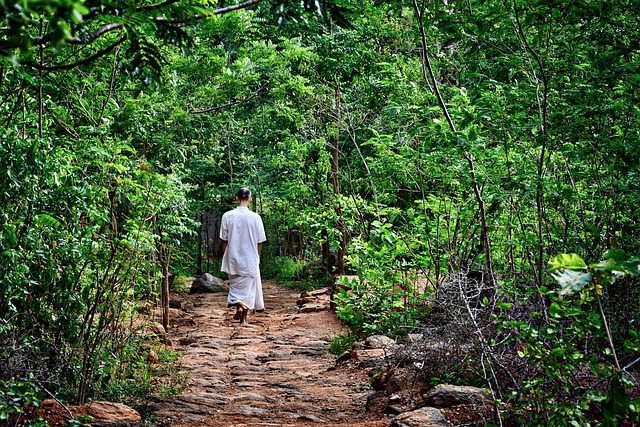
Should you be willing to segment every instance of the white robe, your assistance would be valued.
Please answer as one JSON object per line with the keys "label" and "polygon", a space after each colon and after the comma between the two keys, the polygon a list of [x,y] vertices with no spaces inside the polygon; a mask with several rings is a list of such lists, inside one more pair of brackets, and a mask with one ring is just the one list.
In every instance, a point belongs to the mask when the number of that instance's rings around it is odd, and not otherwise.
{"label": "white robe", "polygon": [[264,310],[264,305],[259,267],[260,258],[258,254],[258,244],[267,241],[262,221],[259,215],[253,212],[246,207],[240,206],[235,209],[223,214],[220,232],[220,238],[228,243],[223,257],[221,270],[229,274],[230,280],[230,290],[227,303],[231,305],[241,302],[253,310]]}

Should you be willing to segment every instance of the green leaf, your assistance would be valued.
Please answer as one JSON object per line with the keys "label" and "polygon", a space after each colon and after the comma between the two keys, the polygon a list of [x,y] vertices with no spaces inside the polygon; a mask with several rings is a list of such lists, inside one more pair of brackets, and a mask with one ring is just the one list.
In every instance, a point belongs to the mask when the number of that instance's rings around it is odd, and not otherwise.
{"label": "green leaf", "polygon": [[609,259],[613,260],[617,263],[620,263],[624,262],[625,258],[625,251],[623,250],[614,250],[610,249],[605,252],[603,256],[605,259]]}
{"label": "green leaf", "polygon": [[605,426],[612,426],[619,425],[619,421],[624,418],[628,411],[631,403],[630,397],[626,391],[619,374],[612,378],[609,389],[606,402],[604,403],[602,407],[604,418],[602,425]]}
{"label": "green leaf", "polygon": [[59,221],[53,217],[47,214],[39,214],[35,216],[35,222],[39,225],[43,227],[56,228],[60,226],[60,221]]}
{"label": "green leaf", "polygon": [[582,270],[587,268],[585,261],[578,255],[574,253],[569,254],[560,254],[550,259],[548,263],[551,272],[564,269],[575,270]]}
{"label": "green leaf", "polygon": [[552,274],[553,277],[558,283],[561,286],[560,295],[565,295],[580,291],[585,286],[592,280],[591,274],[572,270],[565,269],[557,271]]}
{"label": "green leaf", "polygon": [[640,275],[640,258],[632,258],[627,261],[622,263],[622,265],[623,271],[636,277]]}
{"label": "green leaf", "polygon": [[505,302],[500,302],[497,304],[499,308],[505,310],[509,310],[512,306],[513,304]]}
{"label": "green leaf", "polygon": [[616,265],[616,261],[613,259],[606,259],[595,263],[591,264],[590,263],[589,268],[596,270],[605,270],[609,271],[614,270]]}
{"label": "green leaf", "polygon": [[554,302],[550,305],[549,309],[550,315],[555,318],[561,317],[560,316],[562,312],[562,309],[558,303]]}

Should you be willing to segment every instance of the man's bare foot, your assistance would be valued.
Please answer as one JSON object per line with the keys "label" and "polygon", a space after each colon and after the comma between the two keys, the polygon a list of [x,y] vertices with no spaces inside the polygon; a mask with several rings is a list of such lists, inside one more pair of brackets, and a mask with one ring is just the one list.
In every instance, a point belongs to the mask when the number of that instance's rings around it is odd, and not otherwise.
{"label": "man's bare foot", "polygon": [[256,325],[248,323],[249,322],[242,322],[238,324],[240,327],[255,328],[256,326]]}
{"label": "man's bare foot", "polygon": [[249,309],[242,301],[235,303],[235,305],[237,308],[237,310],[233,317],[233,320],[239,320],[243,319],[243,312],[246,311],[248,312]]}

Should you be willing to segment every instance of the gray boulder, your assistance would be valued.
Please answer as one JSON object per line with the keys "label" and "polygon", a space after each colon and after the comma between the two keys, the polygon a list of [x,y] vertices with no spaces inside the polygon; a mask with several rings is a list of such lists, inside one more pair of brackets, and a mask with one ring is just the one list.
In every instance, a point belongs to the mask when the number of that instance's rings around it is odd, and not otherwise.
{"label": "gray boulder", "polygon": [[492,404],[488,390],[469,386],[460,386],[444,384],[439,384],[423,396],[423,401],[421,406],[427,406],[439,408],[445,408],[458,405],[469,405],[488,406]]}
{"label": "gray boulder", "polygon": [[412,411],[406,412],[394,417],[390,427],[446,427],[449,425],[446,419],[440,410],[432,407],[424,407]]}
{"label": "gray boulder", "polygon": [[228,293],[229,289],[228,285],[221,279],[213,276],[209,273],[205,273],[200,277],[194,280],[191,285],[190,294],[199,293]]}

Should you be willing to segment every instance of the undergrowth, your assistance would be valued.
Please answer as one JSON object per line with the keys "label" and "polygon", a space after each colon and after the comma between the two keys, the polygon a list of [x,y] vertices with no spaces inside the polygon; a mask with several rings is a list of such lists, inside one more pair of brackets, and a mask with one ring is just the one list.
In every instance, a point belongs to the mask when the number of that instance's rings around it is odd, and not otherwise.
{"label": "undergrowth", "polygon": [[[179,358],[179,353],[159,343],[150,344],[136,343],[122,350],[122,352],[119,359],[106,370],[109,375],[103,377],[102,388],[99,393],[103,399],[128,405],[139,411],[143,417],[148,412],[147,407],[150,402],[164,399],[171,396],[179,394],[186,388],[186,377],[180,373],[175,361]],[[152,363],[150,359],[154,358],[158,359]]]}
{"label": "undergrowth", "polygon": [[338,356],[346,352],[351,350],[354,344],[363,338],[359,335],[348,332],[347,334],[335,336],[329,345],[328,350],[329,353]]}

